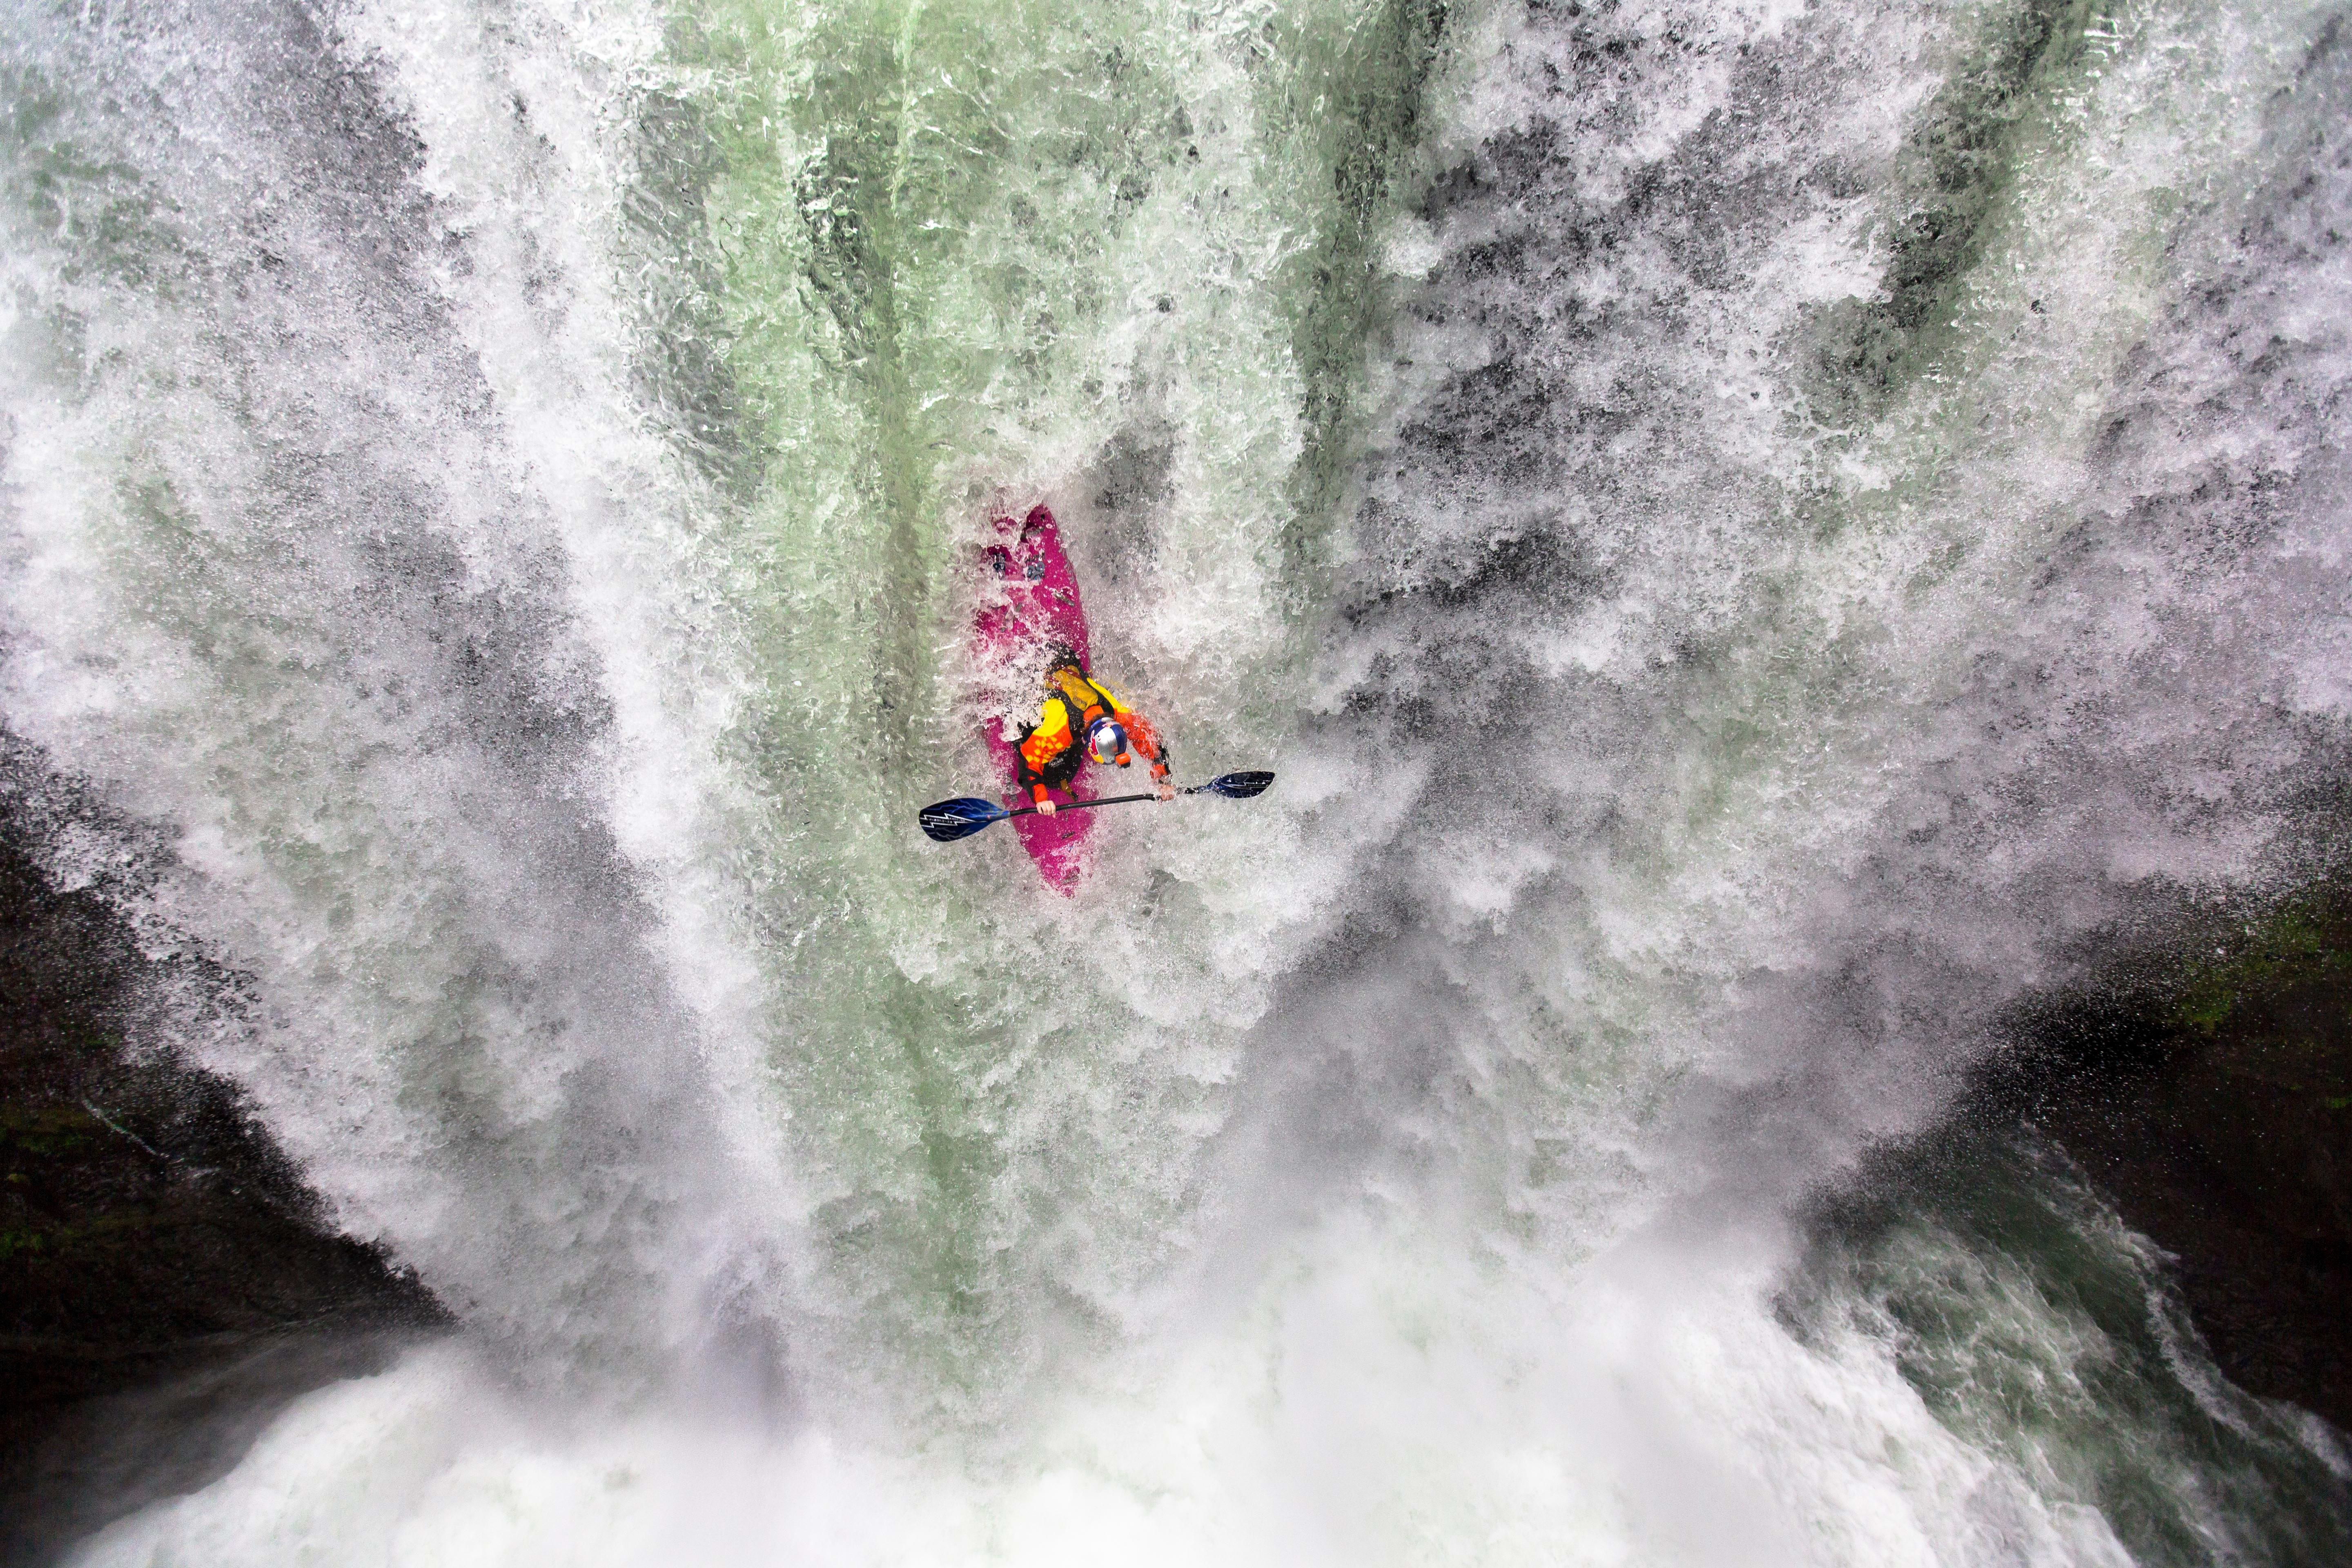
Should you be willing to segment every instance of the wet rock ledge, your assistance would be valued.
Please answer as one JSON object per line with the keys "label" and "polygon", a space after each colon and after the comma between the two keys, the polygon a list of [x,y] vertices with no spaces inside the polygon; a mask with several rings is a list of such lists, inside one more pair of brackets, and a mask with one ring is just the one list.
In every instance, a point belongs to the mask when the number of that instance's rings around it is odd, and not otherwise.
{"label": "wet rock ledge", "polygon": [[[225,1082],[126,1043],[125,1026],[151,963],[102,898],[51,887],[29,852],[37,808],[13,767],[0,783],[0,1563],[38,1560],[58,1534],[89,1525],[174,1479],[193,1485],[222,1462],[216,1441],[179,1458],[124,1451],[122,1411],[107,1412],[110,1395],[176,1388],[200,1404],[237,1405],[265,1383],[274,1399],[356,1368],[321,1345],[380,1344],[387,1331],[421,1329],[439,1318],[432,1297],[373,1250],[331,1231],[314,1196]],[[67,1497],[110,1443],[112,1500]]]}
{"label": "wet rock ledge", "polygon": [[2018,1045],[1978,1082],[1968,1109],[1979,1122],[2018,1119],[2063,1149],[2131,1226],[2173,1255],[2181,1296],[2223,1372],[2248,1392],[2296,1404],[2352,1432],[2352,896],[2325,889],[2253,921],[2214,925],[2184,949],[2125,963],[2096,986],[2038,1008],[2015,1022]]}

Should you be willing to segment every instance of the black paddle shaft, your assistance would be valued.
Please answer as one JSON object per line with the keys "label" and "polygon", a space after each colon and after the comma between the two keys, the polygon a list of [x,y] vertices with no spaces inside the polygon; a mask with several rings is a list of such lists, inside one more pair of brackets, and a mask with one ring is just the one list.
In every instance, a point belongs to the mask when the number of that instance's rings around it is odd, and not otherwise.
{"label": "black paddle shaft", "polygon": [[[1156,798],[1156,792],[1090,799],[1057,805],[1056,812],[1085,809],[1114,804],[1139,802]],[[1026,807],[1012,809],[1006,814],[1008,817],[1038,813],[1039,808],[1035,805]]]}
{"label": "black paddle shaft", "polygon": [[[1240,773],[1223,775],[1206,784],[1183,787],[1176,793],[1185,795],[1207,793],[1227,798],[1253,798],[1273,784],[1272,773]],[[1158,793],[1152,792],[1072,802],[1056,805],[1056,812],[1156,799]],[[1006,812],[1007,816],[1035,814],[1039,807],[1033,805]]]}

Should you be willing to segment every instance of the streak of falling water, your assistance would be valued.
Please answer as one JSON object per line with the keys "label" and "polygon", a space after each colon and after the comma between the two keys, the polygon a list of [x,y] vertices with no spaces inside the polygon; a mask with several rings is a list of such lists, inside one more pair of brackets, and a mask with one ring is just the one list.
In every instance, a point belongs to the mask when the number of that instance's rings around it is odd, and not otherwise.
{"label": "streak of falling water", "polygon": [[[345,1225],[415,1267],[460,1320],[450,1341],[297,1404],[223,1481],[109,1528],[85,1563],[868,1561],[2289,1563],[2341,1549],[2352,1522],[2336,1438],[2221,1384],[2167,1300],[2152,1255],[2058,1170],[2005,1151],[1874,1229],[1801,1247],[1805,1194],[1938,1111],[2000,1005],[2068,975],[2087,935],[2332,873],[2346,728],[2347,75],[2325,5],[1144,4],[11,5],[5,11],[5,710],[10,732],[138,831],[60,817],[47,860],[234,980],[152,1001],[154,1034],[239,1082]],[[1009,838],[928,846],[912,808],[981,783],[962,562],[989,517],[1043,499],[1071,534],[1106,676],[1145,697],[1188,770],[1279,769],[1261,802],[1106,814],[1080,896],[1046,895]]]}

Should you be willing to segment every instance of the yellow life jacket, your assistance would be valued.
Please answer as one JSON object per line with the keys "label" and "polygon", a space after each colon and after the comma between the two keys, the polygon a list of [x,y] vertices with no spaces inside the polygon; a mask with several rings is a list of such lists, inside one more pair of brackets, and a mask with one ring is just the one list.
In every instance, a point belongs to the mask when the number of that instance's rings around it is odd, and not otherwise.
{"label": "yellow life jacket", "polygon": [[1043,700],[1039,721],[1024,730],[1018,743],[1021,784],[1029,788],[1040,784],[1066,790],[1086,759],[1083,739],[1093,723],[1105,717],[1117,718],[1129,732],[1134,747],[1152,762],[1155,778],[1166,771],[1157,741],[1149,725],[1108,689],[1076,669],[1065,667],[1051,673],[1054,689]]}

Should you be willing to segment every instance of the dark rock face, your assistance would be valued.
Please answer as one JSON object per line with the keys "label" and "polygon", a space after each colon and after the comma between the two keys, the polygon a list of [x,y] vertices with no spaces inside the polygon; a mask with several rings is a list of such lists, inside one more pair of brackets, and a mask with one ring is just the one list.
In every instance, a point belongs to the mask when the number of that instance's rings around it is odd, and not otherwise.
{"label": "dark rock face", "polygon": [[1982,1080],[1970,1110],[1978,1116],[2019,1115],[2065,1150],[2129,1224],[2176,1257],[2179,1286],[2219,1365],[2243,1389],[2300,1405],[2352,1431],[2352,911],[2333,903],[2306,903],[2249,928],[2232,930],[2189,964],[2176,963],[2045,1010],[2020,1025],[2022,1045]]}
{"label": "dark rock face", "polygon": [[0,1563],[47,1564],[110,1523],[147,1505],[201,1489],[226,1474],[291,1400],[331,1383],[377,1373],[416,1334],[414,1329],[369,1327],[363,1314],[348,1313],[298,1328],[218,1336],[172,1356],[140,1360],[137,1370],[161,1380],[43,1409],[23,1446],[11,1452],[0,1484]]}
{"label": "dark rock face", "polygon": [[[157,969],[102,897],[53,888],[35,863],[24,773],[15,766],[0,798],[0,1561],[28,1561],[62,1542],[56,1531],[92,1527],[180,1477],[192,1486],[242,1450],[206,1443],[169,1463],[138,1464],[139,1485],[118,1474],[100,1497],[70,1502],[58,1495],[102,1452],[123,1454],[137,1423],[92,1414],[129,1389],[202,1388],[197,1403],[246,1408],[237,1387],[281,1396],[351,1370],[352,1346],[438,1321],[433,1298],[370,1247],[332,1232],[290,1164],[246,1111],[231,1086],[129,1041],[139,988]],[[215,1421],[204,1429],[221,1436],[237,1425]]]}

